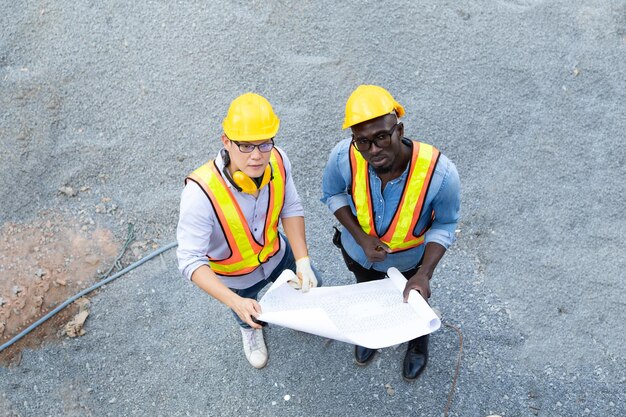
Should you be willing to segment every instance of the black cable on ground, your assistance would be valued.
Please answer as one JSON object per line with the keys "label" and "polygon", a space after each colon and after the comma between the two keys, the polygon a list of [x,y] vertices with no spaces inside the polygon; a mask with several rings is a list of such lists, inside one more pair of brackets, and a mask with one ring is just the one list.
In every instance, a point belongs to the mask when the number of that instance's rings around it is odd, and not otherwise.
{"label": "black cable on ground", "polygon": [[99,279],[103,279],[109,276],[109,275],[116,267],[121,270],[121,259],[130,245],[130,243],[134,240],[135,236],[134,231],[134,226],[132,223],[128,223],[127,234],[127,238],[119,254],[108,271],[100,276]]}
{"label": "black cable on ground", "polygon": [[444,326],[451,328],[458,334],[459,340],[459,351],[457,357],[456,368],[451,387],[449,391],[448,397],[446,405],[444,409],[444,417],[447,417],[449,412],[458,379],[459,374],[463,348],[463,336],[460,328],[450,323],[445,322]]}

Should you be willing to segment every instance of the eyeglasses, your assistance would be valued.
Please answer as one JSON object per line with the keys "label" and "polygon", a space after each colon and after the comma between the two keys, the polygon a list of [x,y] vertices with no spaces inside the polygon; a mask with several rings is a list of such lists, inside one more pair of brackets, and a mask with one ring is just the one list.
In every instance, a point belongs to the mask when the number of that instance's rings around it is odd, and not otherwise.
{"label": "eyeglasses", "polygon": [[391,138],[395,130],[399,123],[397,123],[387,132],[382,132],[377,134],[372,140],[363,137],[355,138],[354,135],[351,144],[360,152],[365,152],[370,150],[372,144],[375,144],[379,148],[383,148],[388,147],[391,143]]}
{"label": "eyeglasses", "polygon": [[274,147],[274,143],[272,138],[271,141],[260,144],[257,145],[245,142],[238,142],[233,140],[229,140],[236,145],[242,153],[252,153],[256,147],[260,152],[265,153],[270,152]]}

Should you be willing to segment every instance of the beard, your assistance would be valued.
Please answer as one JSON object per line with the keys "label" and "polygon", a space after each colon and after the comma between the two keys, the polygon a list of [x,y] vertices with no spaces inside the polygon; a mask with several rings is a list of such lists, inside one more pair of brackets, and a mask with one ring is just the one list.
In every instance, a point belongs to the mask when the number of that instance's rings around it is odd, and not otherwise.
{"label": "beard", "polygon": [[375,170],[376,174],[384,174],[388,173],[392,170],[392,166],[390,165],[385,165],[387,166],[375,167],[374,168],[374,172]]}

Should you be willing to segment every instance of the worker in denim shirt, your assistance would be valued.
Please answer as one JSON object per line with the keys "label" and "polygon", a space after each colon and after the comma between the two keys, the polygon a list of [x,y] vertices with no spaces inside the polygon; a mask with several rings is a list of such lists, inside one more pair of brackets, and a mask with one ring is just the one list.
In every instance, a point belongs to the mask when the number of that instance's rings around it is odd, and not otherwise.
{"label": "worker in denim shirt", "polygon": [[[363,84],[355,90],[347,101],[343,129],[351,127],[352,137],[339,142],[332,151],[324,171],[322,202],[326,204],[343,226],[341,231],[336,231],[333,241],[341,250],[346,264],[359,283],[385,278],[388,268],[397,267],[408,279],[403,296],[405,303],[411,289],[417,290],[427,301],[430,296],[430,282],[435,268],[449,246],[454,242],[460,207],[460,181],[455,165],[431,145],[410,140],[404,137],[404,124],[398,120],[404,115],[404,109],[384,88]],[[409,342],[403,366],[403,377],[407,380],[415,380],[425,369],[428,358],[428,334]],[[375,350],[355,345],[355,358],[358,365],[365,365],[373,358]]]}

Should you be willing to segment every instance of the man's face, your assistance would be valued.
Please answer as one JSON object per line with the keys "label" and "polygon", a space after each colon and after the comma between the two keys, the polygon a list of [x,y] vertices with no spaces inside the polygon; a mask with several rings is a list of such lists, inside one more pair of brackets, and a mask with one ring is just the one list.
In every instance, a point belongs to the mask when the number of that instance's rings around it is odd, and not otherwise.
{"label": "man's face", "polygon": [[271,154],[271,147],[269,152],[261,152],[258,146],[255,146],[252,152],[244,152],[239,148],[245,148],[249,145],[258,145],[272,143],[272,139],[248,142],[233,142],[224,135],[222,135],[222,140],[224,147],[229,153],[231,162],[229,168],[231,172],[239,170],[252,178],[256,178],[262,176],[269,162]]}
{"label": "man's face", "polygon": [[[397,117],[392,114],[376,118],[356,125],[352,127],[352,147],[356,141],[360,153],[363,157],[374,169],[379,174],[383,174],[391,171],[397,158],[400,157],[401,147],[401,141],[403,134],[403,125],[397,121]],[[369,147],[367,150],[362,149]]]}

